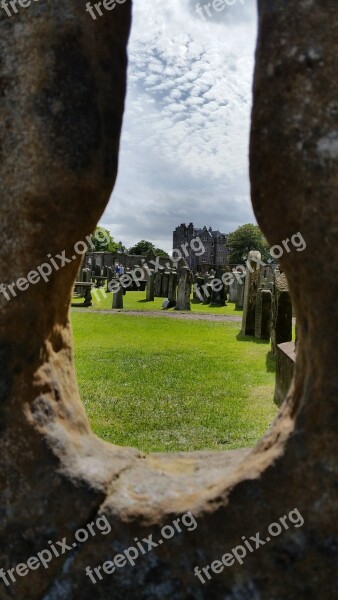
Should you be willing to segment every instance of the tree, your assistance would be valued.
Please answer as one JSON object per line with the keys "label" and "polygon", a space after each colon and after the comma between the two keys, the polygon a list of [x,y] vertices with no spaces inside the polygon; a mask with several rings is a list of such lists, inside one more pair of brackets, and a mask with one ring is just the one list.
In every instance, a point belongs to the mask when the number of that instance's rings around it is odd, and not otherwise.
{"label": "tree", "polygon": [[144,255],[151,251],[155,253],[155,246],[151,242],[144,240],[139,241],[139,242],[129,249],[128,253],[130,254],[137,255]]}
{"label": "tree", "polygon": [[142,240],[129,249],[129,254],[138,255],[146,255],[150,252],[154,253],[157,256],[162,256],[169,257],[169,255],[163,250],[159,248],[155,248],[154,244],[150,242],[145,240]]}
{"label": "tree", "polygon": [[256,250],[261,252],[263,262],[266,262],[270,257],[268,244],[264,236],[258,226],[253,224],[246,224],[239,227],[233,233],[229,233],[227,241],[228,252],[229,250],[228,259],[229,264],[245,264],[248,253],[252,250]]}
{"label": "tree", "polygon": [[169,258],[169,254],[165,251],[164,250],[159,248],[155,248],[155,252],[156,256],[160,256],[164,257]]}
{"label": "tree", "polygon": [[113,238],[110,232],[106,229],[98,225],[95,230],[92,237],[92,246],[93,246],[92,250],[97,252],[101,251],[110,252],[116,252],[120,247],[119,243],[114,242]]}

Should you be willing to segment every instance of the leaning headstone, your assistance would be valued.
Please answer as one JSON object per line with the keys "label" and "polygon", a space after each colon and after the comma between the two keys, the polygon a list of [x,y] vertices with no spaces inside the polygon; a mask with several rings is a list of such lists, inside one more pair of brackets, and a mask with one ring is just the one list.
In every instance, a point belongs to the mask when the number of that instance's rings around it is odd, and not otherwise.
{"label": "leaning headstone", "polygon": [[256,300],[255,323],[255,336],[257,339],[261,339],[270,340],[271,315],[272,295],[271,290],[263,288],[258,289]]}
{"label": "leaning headstone", "polygon": [[146,300],[149,301],[154,301],[154,295],[155,277],[154,272],[149,272],[148,274],[147,272],[146,283]]}
{"label": "leaning headstone", "polygon": [[242,328],[242,332],[244,335],[253,336],[255,335],[255,316],[256,298],[260,283],[260,275],[261,269],[260,265],[261,257],[261,253],[257,251],[250,251],[248,256],[246,274],[244,293]]}
{"label": "leaning headstone", "polygon": [[292,341],[292,306],[287,279],[285,274],[276,269],[274,273],[274,285],[272,299],[271,337],[272,354],[276,354],[278,345],[284,343]]}
{"label": "leaning headstone", "polygon": [[193,275],[188,267],[182,267],[179,275],[178,284],[177,300],[175,308],[177,310],[191,310],[190,301],[191,289],[193,281]]}
{"label": "leaning headstone", "polygon": [[123,309],[123,290],[124,292],[122,285],[119,285],[117,291],[114,291],[113,294],[113,299],[112,308],[115,309]]}

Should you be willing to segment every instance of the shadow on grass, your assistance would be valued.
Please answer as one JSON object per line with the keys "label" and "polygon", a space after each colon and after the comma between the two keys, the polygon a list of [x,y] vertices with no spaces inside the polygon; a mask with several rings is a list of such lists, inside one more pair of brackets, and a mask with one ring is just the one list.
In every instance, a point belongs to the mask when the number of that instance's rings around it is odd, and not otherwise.
{"label": "shadow on grass", "polygon": [[150,300],[144,299],[136,301],[139,303],[153,303],[155,302]]}
{"label": "shadow on grass", "polygon": [[[253,336],[246,336],[241,332],[236,335],[237,341],[244,342],[242,341],[248,342],[252,342],[258,344],[262,344],[267,345],[271,344],[269,340],[259,339]],[[266,368],[267,372],[276,373],[276,358],[274,354],[269,350],[266,356]]]}
{"label": "shadow on grass", "polygon": [[267,353],[266,358],[266,368],[267,372],[271,372],[276,373],[276,358],[274,354],[270,351]]}
{"label": "shadow on grass", "polygon": [[270,342],[267,340],[257,338],[254,336],[246,336],[241,332],[236,335],[236,337],[237,341],[244,342],[251,342],[259,344],[263,344],[268,345]]}
{"label": "shadow on grass", "polygon": [[227,303],[223,305],[213,304],[207,303],[209,304],[204,304],[204,303],[198,300],[192,300],[189,302],[193,305],[197,305],[204,306],[208,308],[217,309],[222,309],[226,307],[229,307],[229,304]]}

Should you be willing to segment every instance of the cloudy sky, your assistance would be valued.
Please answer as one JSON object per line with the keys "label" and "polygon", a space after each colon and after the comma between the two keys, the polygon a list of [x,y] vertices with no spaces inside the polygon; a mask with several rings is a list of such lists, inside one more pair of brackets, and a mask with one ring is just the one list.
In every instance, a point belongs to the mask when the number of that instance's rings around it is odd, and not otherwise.
{"label": "cloudy sky", "polygon": [[[129,50],[128,94],[122,139],[118,180],[109,204],[100,222],[112,232],[114,239],[129,247],[141,239],[146,239],[167,250],[172,249],[172,231],[180,223],[193,221],[195,226],[211,226],[226,233],[247,222],[255,222],[249,196],[248,163],[248,148],[253,62],[257,23],[256,0],[235,0],[234,6],[229,6],[233,0],[224,0],[224,10],[218,13],[211,9],[211,18],[202,7],[202,16],[196,13],[196,0],[135,0],[133,24]],[[200,6],[209,4],[206,0],[201,0]]]}

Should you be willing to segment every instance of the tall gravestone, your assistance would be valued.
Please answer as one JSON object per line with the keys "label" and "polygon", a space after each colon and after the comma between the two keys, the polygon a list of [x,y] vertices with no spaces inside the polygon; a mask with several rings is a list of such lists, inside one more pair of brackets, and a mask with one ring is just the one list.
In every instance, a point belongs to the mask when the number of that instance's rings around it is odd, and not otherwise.
{"label": "tall gravestone", "polygon": [[259,339],[270,340],[271,314],[272,294],[270,290],[263,287],[258,290],[256,299],[255,320],[255,337]]}
{"label": "tall gravestone", "polygon": [[244,335],[253,336],[255,335],[255,319],[256,299],[257,293],[260,283],[261,269],[259,261],[261,260],[261,253],[257,251],[250,251],[248,256],[244,292],[242,327],[242,332]]}
{"label": "tall gravestone", "polygon": [[245,283],[246,277],[244,277],[239,280],[241,281],[237,281],[237,295],[236,306],[236,310],[241,310],[243,309],[244,301],[244,297]]}
{"label": "tall gravestone", "polygon": [[229,286],[229,301],[235,303],[237,302],[238,296],[238,282],[236,278],[234,278],[234,279],[230,285]]}
{"label": "tall gravestone", "polygon": [[106,291],[108,292],[110,291],[109,286],[109,285],[112,280],[114,276],[114,275],[112,267],[108,266],[107,269],[107,287]]}
{"label": "tall gravestone", "polygon": [[155,277],[154,272],[148,272],[146,278],[146,300],[149,301],[154,301],[154,293]]}
{"label": "tall gravestone", "polygon": [[178,282],[177,300],[175,310],[191,310],[190,302],[190,298],[193,281],[193,275],[188,267],[182,267],[179,275]]}
{"label": "tall gravestone", "polygon": [[202,275],[197,275],[197,277],[195,277],[194,290],[194,300],[197,302],[203,302],[203,289],[204,281],[203,277],[200,276]]}
{"label": "tall gravestone", "polygon": [[202,303],[206,305],[208,305],[210,302],[211,293],[210,284],[213,278],[209,273],[210,272],[206,272],[203,277],[202,291],[203,299]]}
{"label": "tall gravestone", "polygon": [[177,286],[178,276],[176,271],[172,270],[169,276],[168,293],[168,298],[169,302],[176,302],[177,294]]}
{"label": "tall gravestone", "polygon": [[224,284],[222,280],[223,270],[218,268],[217,267],[215,274],[211,287],[211,291],[210,306],[220,307],[225,306],[226,300],[226,289]]}
{"label": "tall gravestone", "polygon": [[[123,309],[123,293],[124,289],[123,289],[122,285],[119,285],[116,291],[113,291],[113,297],[112,308],[115,309]],[[119,279],[115,279],[117,280],[114,280],[114,283],[119,283]]]}
{"label": "tall gravestone", "polygon": [[273,355],[277,353],[277,345],[292,341],[292,304],[287,279],[285,273],[281,273],[279,269],[276,269],[274,273],[274,279],[272,301],[271,335],[271,343]]}
{"label": "tall gravestone", "polygon": [[163,271],[164,271],[163,267],[159,267],[156,273],[155,274],[155,297],[162,297],[162,289]]}
{"label": "tall gravestone", "polygon": [[162,277],[162,288],[161,293],[162,297],[167,298],[168,296],[169,282],[169,278],[170,272],[168,271],[164,271]]}

